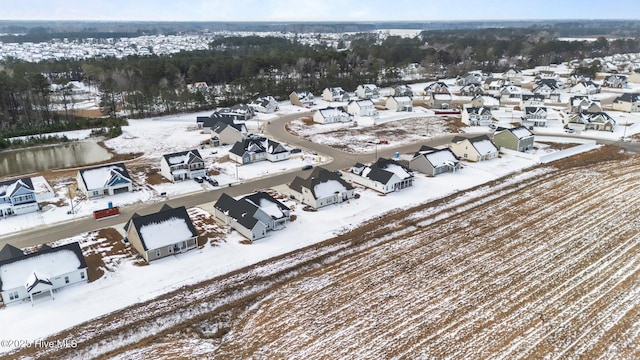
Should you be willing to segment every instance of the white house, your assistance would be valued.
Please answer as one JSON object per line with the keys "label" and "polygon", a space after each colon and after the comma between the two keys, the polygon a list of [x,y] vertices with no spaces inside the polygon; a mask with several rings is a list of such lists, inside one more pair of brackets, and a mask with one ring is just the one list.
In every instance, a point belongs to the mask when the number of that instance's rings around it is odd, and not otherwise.
{"label": "white house", "polygon": [[351,100],[347,106],[347,112],[354,116],[374,116],[378,115],[378,113],[373,102],[370,100]]}
{"label": "white house", "polygon": [[252,108],[253,108],[255,112],[266,113],[273,113],[279,110],[279,105],[277,101],[271,96],[267,96],[265,97],[261,97],[251,101],[247,105]]}
{"label": "white house", "polygon": [[384,194],[403,189],[412,186],[414,177],[410,170],[393,160],[389,159],[380,158],[373,164],[368,166],[358,163],[351,168],[350,173],[350,180],[355,183],[359,184]]}
{"label": "white house", "polygon": [[281,144],[277,142],[258,135],[251,135],[242,141],[236,142],[229,151],[229,159],[241,164],[247,164],[259,161],[266,160],[273,162],[280,161],[288,159],[290,155],[290,151]]}
{"label": "white house", "polygon": [[352,121],[350,115],[341,108],[328,107],[328,108],[316,110],[313,115],[313,121],[317,123],[324,124],[344,122]]}
{"label": "white house", "polygon": [[87,271],[87,265],[78,242],[74,242],[52,248],[45,245],[38,251],[26,254],[20,249],[8,244],[0,251],[0,295],[5,304],[21,301],[28,299],[32,302],[38,299],[46,297],[54,298],[54,293],[64,287],[79,283],[84,283],[88,282]]}
{"label": "white house", "polygon": [[521,99],[520,106],[521,110],[527,107],[535,107],[544,106],[545,98],[545,96],[541,94],[522,94]]}
{"label": "white house", "polygon": [[379,90],[377,86],[373,84],[364,84],[362,85],[358,85],[357,89],[356,90],[356,94],[359,99],[370,99],[379,97]]}
{"label": "white house", "polygon": [[111,195],[127,192],[131,192],[133,188],[133,182],[123,162],[114,164],[106,165],[79,170],[76,177],[78,185],[78,189],[84,193],[89,198]]}
{"label": "white house", "polygon": [[325,88],[322,93],[321,96],[323,100],[331,102],[346,102],[349,100],[349,96],[343,88],[339,87],[331,87],[329,88]]}
{"label": "white house", "polygon": [[135,250],[148,262],[187,251],[197,247],[197,240],[198,234],[184,206],[173,208],[166,204],[158,212],[142,216],[135,213],[125,226],[128,241]]}
{"label": "white house", "polygon": [[546,127],[547,121],[548,112],[546,107],[526,107],[524,112],[525,114],[521,119],[522,125],[527,126]]}
{"label": "white house", "polygon": [[579,82],[571,87],[569,90],[570,93],[587,95],[591,95],[596,94],[600,92],[600,86],[589,79],[588,81],[585,81]]}
{"label": "white house", "polygon": [[309,92],[305,91],[293,91],[289,96],[291,104],[302,107],[309,107],[315,105],[315,98],[313,94]]}
{"label": "white house", "polygon": [[413,109],[412,100],[409,96],[389,96],[386,101],[386,109],[390,110],[394,110],[398,112],[404,111],[407,112],[412,112]]}
{"label": "white house", "polygon": [[0,217],[4,217],[10,215],[16,215],[38,211],[39,207],[35,190],[31,178],[27,177],[0,182]]}
{"label": "white house", "polygon": [[283,228],[285,223],[290,217],[290,209],[263,191],[254,194],[246,196],[238,200],[235,199],[225,193],[222,194],[214,206],[214,215],[218,220],[234,229],[251,241],[265,237],[268,231]]}
{"label": "white house", "polygon": [[344,202],[354,197],[354,188],[337,174],[320,167],[316,167],[306,179],[300,177],[296,177],[289,186],[291,197],[315,209],[329,205]]}
{"label": "white house", "polygon": [[461,114],[461,122],[469,126],[488,126],[492,124],[492,114],[490,109],[485,107],[464,107]]}
{"label": "white house", "polygon": [[449,147],[455,155],[459,158],[475,162],[489,160],[498,157],[499,151],[495,144],[491,141],[487,135],[482,135],[470,138],[466,138],[458,136],[454,137]]}
{"label": "white house", "polygon": [[206,174],[206,171],[204,161],[197,149],[175,153],[165,154],[161,159],[161,175],[173,182],[182,180],[191,179],[198,176],[203,178]]}
{"label": "white house", "polygon": [[605,112],[594,113],[586,112],[574,114],[569,115],[566,125],[568,128],[579,131],[588,130],[608,131],[612,132],[616,123],[614,119]]}

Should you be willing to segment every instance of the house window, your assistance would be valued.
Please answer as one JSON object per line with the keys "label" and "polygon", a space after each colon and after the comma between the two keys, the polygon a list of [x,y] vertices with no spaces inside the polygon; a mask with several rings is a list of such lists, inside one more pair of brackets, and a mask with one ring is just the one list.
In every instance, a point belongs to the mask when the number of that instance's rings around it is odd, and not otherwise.
{"label": "house window", "polygon": [[173,253],[173,246],[168,246],[167,249],[169,254]]}
{"label": "house window", "polygon": [[9,293],[9,296],[10,300],[14,300],[19,298],[18,293],[19,292],[16,291]]}
{"label": "house window", "polygon": [[82,272],[80,274],[81,279],[85,279],[85,274],[86,273]]}
{"label": "house window", "polygon": [[69,282],[69,278],[70,277],[66,276],[65,276],[64,280],[65,278],[65,283],[68,284]]}
{"label": "house window", "polygon": [[161,255],[161,251],[162,250],[158,249],[156,251],[156,257],[160,257]]}

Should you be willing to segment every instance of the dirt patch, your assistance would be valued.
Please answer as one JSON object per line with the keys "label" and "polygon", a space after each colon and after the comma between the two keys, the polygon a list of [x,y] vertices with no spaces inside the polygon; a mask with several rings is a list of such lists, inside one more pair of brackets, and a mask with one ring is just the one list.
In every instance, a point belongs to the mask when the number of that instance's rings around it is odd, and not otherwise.
{"label": "dirt patch", "polygon": [[103,276],[106,271],[114,271],[116,267],[122,259],[133,258],[137,255],[130,248],[124,244],[122,235],[115,228],[106,228],[100,230],[93,236],[93,240],[81,243],[83,252],[87,265],[87,269],[88,281],[91,282],[96,280]]}
{"label": "dirt patch", "polygon": [[161,175],[157,170],[149,169],[147,167],[147,171],[145,173],[146,177],[146,181],[145,182],[150,185],[155,185],[167,183],[170,183],[170,181]]}

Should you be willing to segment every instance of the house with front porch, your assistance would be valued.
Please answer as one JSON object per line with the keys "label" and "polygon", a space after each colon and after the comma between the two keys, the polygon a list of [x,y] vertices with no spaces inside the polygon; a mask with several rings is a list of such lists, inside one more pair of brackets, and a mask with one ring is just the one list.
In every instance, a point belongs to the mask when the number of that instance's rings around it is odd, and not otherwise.
{"label": "house with front porch", "polygon": [[251,119],[255,116],[255,112],[254,108],[246,104],[237,104],[233,106],[228,108],[221,108],[217,112],[223,116],[229,117],[235,120],[245,121]]}
{"label": "house with front porch", "polygon": [[354,188],[335,172],[327,170],[321,167],[316,167],[306,179],[301,177],[296,177],[288,186],[290,190],[290,196],[294,199],[314,209],[318,209],[327,205],[342,203],[354,197]]}
{"label": "house with front porch", "polygon": [[519,81],[523,79],[523,74],[521,70],[513,68],[511,68],[502,74],[502,77],[509,80],[514,81],[518,80]]}
{"label": "house with front porch", "polygon": [[469,126],[488,126],[492,124],[492,114],[490,109],[485,107],[464,107],[461,114],[461,122]]}
{"label": "house with front porch", "polygon": [[603,79],[602,87],[621,88],[626,88],[628,84],[628,77],[624,75],[615,74],[613,75],[606,76],[604,80]]}
{"label": "house with front porch", "polygon": [[498,110],[500,106],[500,99],[497,98],[490,95],[476,95],[471,99],[470,104],[471,107],[485,107],[491,110]]}
{"label": "house with front porch", "polygon": [[341,107],[327,107],[327,108],[314,111],[313,117],[313,121],[317,123],[323,124],[338,123],[347,122],[351,121],[351,116]]}
{"label": "house with front porch", "polygon": [[524,110],[524,116],[522,116],[521,121],[522,125],[529,127],[529,126],[542,127],[547,127],[547,119],[548,115],[547,108],[542,106],[537,107],[526,107]]}
{"label": "house with front porch", "polygon": [[523,109],[527,107],[535,107],[544,106],[545,98],[545,96],[541,94],[522,94],[520,104],[520,109]]}
{"label": "house with front porch", "polygon": [[411,98],[415,95],[412,88],[408,85],[399,85],[394,88],[394,96],[407,96]]}
{"label": "house with front porch", "polygon": [[523,94],[523,90],[521,86],[513,85],[509,85],[507,86],[503,86],[499,91],[499,95],[502,101],[515,101],[520,102]]}
{"label": "house with front porch", "polygon": [[321,95],[321,98],[326,101],[333,102],[345,102],[349,101],[349,96],[347,92],[341,87],[330,87],[324,89]]}
{"label": "house with front porch", "polygon": [[569,115],[566,123],[566,127],[577,131],[591,130],[606,131],[613,132],[616,121],[605,112],[594,113],[586,112],[574,114]]}
{"label": "house with front porch", "polygon": [[477,84],[470,84],[463,86],[460,90],[460,95],[463,96],[471,96],[471,97],[484,94],[484,90],[482,86]]}
{"label": "house with front porch", "polygon": [[409,162],[409,169],[420,172],[432,177],[447,172],[457,172],[460,168],[460,161],[449,148],[438,149],[427,146],[422,146]]}
{"label": "house with front porch", "polygon": [[87,198],[92,198],[104,196],[108,196],[133,191],[133,182],[123,162],[113,164],[105,165],[79,170],[76,177],[78,188]]}
{"label": "house with front porch", "polygon": [[34,212],[38,211],[40,208],[37,199],[33,183],[31,178],[26,177],[0,182],[0,218],[12,215],[16,215]]}
{"label": "house with front porch", "polygon": [[596,94],[600,92],[600,86],[591,80],[581,81],[570,87],[569,92],[570,93],[586,95],[591,95]]}
{"label": "house with front porch", "polygon": [[558,101],[560,95],[560,91],[563,87],[563,84],[557,80],[552,78],[545,78],[537,81],[536,85],[533,89],[533,93],[536,94],[542,95],[546,98],[551,100]]}
{"label": "house with front porch", "polygon": [[386,109],[390,110],[394,110],[397,112],[412,112],[413,110],[412,100],[411,97],[405,96],[391,96],[387,98],[385,105]]}
{"label": "house with front porch", "polygon": [[188,251],[197,247],[197,241],[198,233],[193,224],[184,206],[173,208],[165,203],[159,212],[146,215],[142,215],[134,214],[127,223],[124,228],[129,244],[144,258],[147,263],[156,260]]}
{"label": "house with front porch", "polygon": [[474,162],[484,161],[497,158],[499,154],[499,151],[496,145],[491,141],[487,135],[480,135],[474,137],[468,138],[457,136],[453,138],[449,147],[451,150],[458,158]]}
{"label": "house with front porch", "polygon": [[516,151],[523,152],[533,149],[534,139],[533,133],[523,126],[518,126],[510,129],[502,128],[498,128],[494,134],[493,142],[499,149],[504,148]]}
{"label": "house with front porch", "polygon": [[379,158],[376,162],[369,166],[359,163],[352,167],[349,174],[351,181],[384,194],[403,189],[412,186],[414,177],[412,171],[395,161],[390,159]]}
{"label": "house with front porch", "polygon": [[252,241],[265,237],[270,230],[278,230],[284,228],[285,224],[290,218],[290,209],[263,191],[243,197],[237,200],[225,193],[223,193],[214,205],[214,215],[216,219],[235,230],[248,239]]}
{"label": "house with front porch", "polygon": [[21,250],[7,243],[0,252],[0,296],[4,304],[15,303],[29,300],[33,306],[34,301],[46,298],[54,299],[54,294],[62,288],[76,284],[88,282],[87,265],[83,254],[78,242],[74,242],[54,247],[43,245],[39,250],[26,254]]}
{"label": "house with front porch", "polygon": [[254,112],[265,113],[273,113],[279,110],[279,105],[273,96],[265,96],[267,97],[262,97],[255,99],[251,101],[247,104],[249,107],[253,108]]}
{"label": "house with front porch", "polygon": [[442,93],[450,94],[451,92],[447,84],[443,82],[439,81],[437,81],[427,85],[424,89],[425,96],[430,94],[433,93],[444,94]]}
{"label": "house with front porch", "polygon": [[425,107],[432,109],[450,109],[451,107],[452,97],[451,93],[437,93],[433,92],[425,95]]}
{"label": "house with front porch", "polygon": [[242,165],[256,162],[266,160],[273,162],[282,161],[288,159],[291,152],[280,143],[266,138],[262,136],[252,134],[242,141],[236,142],[229,151],[229,159],[234,161],[237,163]]}
{"label": "house with front porch", "polygon": [[625,93],[620,96],[614,99],[612,107],[615,110],[627,112],[640,112],[640,93]]}
{"label": "house with front porch", "polygon": [[173,182],[202,177],[206,175],[205,163],[198,150],[193,150],[185,151],[168,154],[163,155],[161,159],[161,175],[167,179]]}

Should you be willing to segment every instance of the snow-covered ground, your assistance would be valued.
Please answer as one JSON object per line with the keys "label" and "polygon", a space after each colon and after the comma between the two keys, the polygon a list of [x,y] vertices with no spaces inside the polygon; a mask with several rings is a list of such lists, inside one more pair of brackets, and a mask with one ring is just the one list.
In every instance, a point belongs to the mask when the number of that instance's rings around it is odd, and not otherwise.
{"label": "snow-covered ground", "polygon": [[[193,284],[284,253],[322,241],[342,232],[355,228],[362,222],[392,210],[422,203],[493,180],[507,174],[520,171],[537,164],[531,160],[509,155],[505,155],[490,161],[478,163],[465,163],[460,172],[443,174],[433,178],[417,174],[413,186],[402,191],[381,196],[375,191],[356,188],[361,197],[341,204],[322,208],[316,212],[302,212],[302,207],[290,201],[285,202],[294,209],[297,219],[287,224],[285,229],[272,232],[267,237],[249,245],[241,243],[244,238],[234,231],[214,246],[206,245],[202,248],[153,262],[148,266],[135,266],[131,260],[122,260],[112,272],[108,272],[100,279],[88,284],[75,285],[58,291],[54,301],[43,301],[35,304],[39,316],[28,316],[35,310],[28,303],[12,304],[0,311],[0,323],[10,323],[15,325],[0,328],[0,339],[11,339],[20,333],[20,338],[32,340],[44,337],[79,323],[141,301],[147,300],[188,284]],[[83,245],[94,242],[95,233],[82,235],[62,241],[80,241]],[[212,204],[204,204],[203,210],[212,212]]]}

